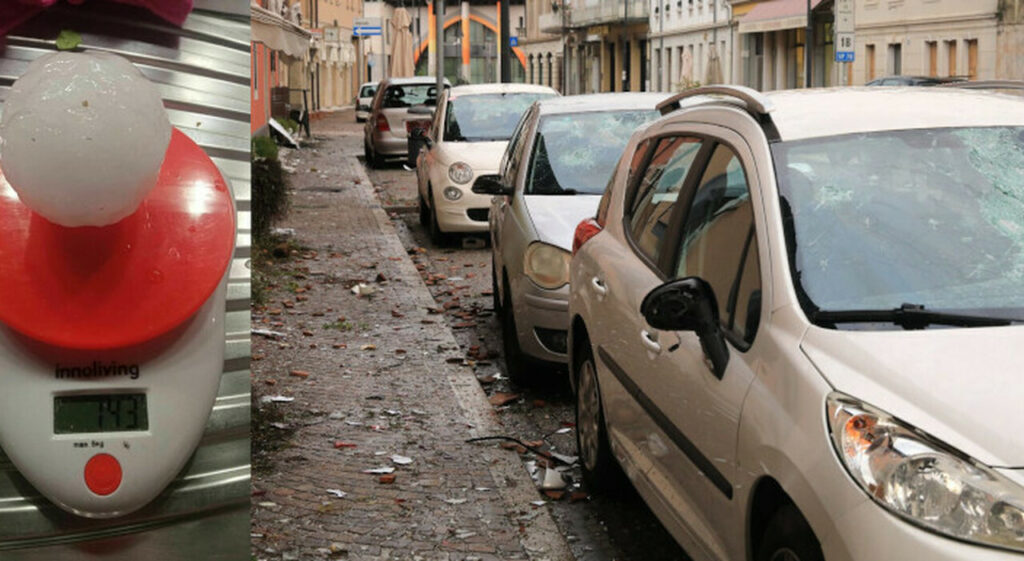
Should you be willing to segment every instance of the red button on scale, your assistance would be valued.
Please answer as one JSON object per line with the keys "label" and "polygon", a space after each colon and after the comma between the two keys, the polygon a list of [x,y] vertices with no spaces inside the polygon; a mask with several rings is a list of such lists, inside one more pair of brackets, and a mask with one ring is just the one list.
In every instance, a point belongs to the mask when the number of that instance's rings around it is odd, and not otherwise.
{"label": "red button on scale", "polygon": [[87,486],[94,494],[105,496],[114,492],[120,485],[122,478],[122,469],[117,459],[108,454],[97,454],[88,460],[84,469],[84,478]]}
{"label": "red button on scale", "polygon": [[175,128],[156,185],[134,214],[111,226],[71,228],[54,225],[23,204],[0,172],[0,323],[32,338],[56,346],[79,349],[110,349],[140,344],[172,330],[192,316],[216,289],[231,260],[234,245],[235,217],[232,198],[223,177],[205,152],[183,133]]}

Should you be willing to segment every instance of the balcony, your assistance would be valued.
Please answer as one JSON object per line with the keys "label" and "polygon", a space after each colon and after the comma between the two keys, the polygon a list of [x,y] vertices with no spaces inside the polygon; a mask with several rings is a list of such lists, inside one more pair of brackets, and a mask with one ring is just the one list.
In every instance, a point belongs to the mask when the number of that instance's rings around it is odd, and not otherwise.
{"label": "balcony", "polygon": [[628,24],[641,23],[647,23],[649,19],[649,0],[585,0],[573,4],[570,14],[570,27],[584,27],[605,24],[624,23]]}
{"label": "balcony", "polygon": [[563,15],[560,11],[541,14],[538,19],[538,27],[542,33],[554,34],[558,34],[561,32],[563,25]]}

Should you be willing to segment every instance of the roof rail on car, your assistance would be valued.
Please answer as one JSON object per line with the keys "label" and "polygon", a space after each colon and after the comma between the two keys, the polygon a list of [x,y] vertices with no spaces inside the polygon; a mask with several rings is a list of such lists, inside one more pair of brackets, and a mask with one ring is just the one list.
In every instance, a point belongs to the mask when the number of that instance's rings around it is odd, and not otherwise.
{"label": "roof rail on car", "polygon": [[978,81],[966,81],[945,83],[936,85],[936,87],[970,89],[1007,89],[1024,90],[1024,81],[1016,80],[982,80]]}
{"label": "roof rail on car", "polygon": [[744,102],[747,111],[759,121],[770,113],[774,107],[771,101],[760,92],[748,87],[736,85],[711,85],[690,89],[676,95],[660,103],[656,106],[662,116],[681,108],[680,102],[685,99],[697,96],[723,96],[733,98]]}

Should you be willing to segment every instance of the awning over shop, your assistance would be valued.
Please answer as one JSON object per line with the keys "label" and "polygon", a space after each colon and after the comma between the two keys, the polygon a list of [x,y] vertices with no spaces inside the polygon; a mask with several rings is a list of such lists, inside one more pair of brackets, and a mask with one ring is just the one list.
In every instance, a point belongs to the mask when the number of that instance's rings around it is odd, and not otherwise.
{"label": "awning over shop", "polygon": [[311,33],[285,20],[279,16],[261,7],[254,5],[250,5],[252,41],[263,43],[272,50],[279,51],[292,58],[299,60],[308,60],[309,54]]}
{"label": "awning over shop", "polygon": [[[807,27],[807,0],[766,0],[757,4],[739,20],[738,33],[758,33]],[[824,0],[811,0],[811,6],[812,10]]]}

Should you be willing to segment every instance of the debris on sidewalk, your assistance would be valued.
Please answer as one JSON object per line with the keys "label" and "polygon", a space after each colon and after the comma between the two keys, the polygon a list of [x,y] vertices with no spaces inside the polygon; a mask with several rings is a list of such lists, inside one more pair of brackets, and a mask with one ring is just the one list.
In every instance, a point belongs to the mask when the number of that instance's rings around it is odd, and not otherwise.
{"label": "debris on sidewalk", "polygon": [[265,337],[276,340],[283,338],[287,335],[281,332],[264,329],[257,329],[253,328],[255,329],[251,329],[251,334],[254,335]]}
{"label": "debris on sidewalk", "polygon": [[398,465],[408,465],[413,463],[413,459],[402,455],[395,454],[390,457],[392,462]]}
{"label": "debris on sidewalk", "polygon": [[521,397],[520,394],[503,392],[497,392],[489,397],[489,402],[496,407],[501,407],[517,400]]}
{"label": "debris on sidewalk", "polygon": [[274,396],[264,396],[260,399],[262,403],[286,403],[293,402],[296,398],[282,395],[276,395]]}
{"label": "debris on sidewalk", "polygon": [[394,472],[396,468],[389,466],[382,467],[376,468],[371,469],[363,470],[363,473],[368,474],[377,475],[386,474],[390,474]]}
{"label": "debris on sidewalk", "polygon": [[347,493],[338,489],[327,489],[326,492],[335,496],[338,498],[345,498],[347,495]]}

